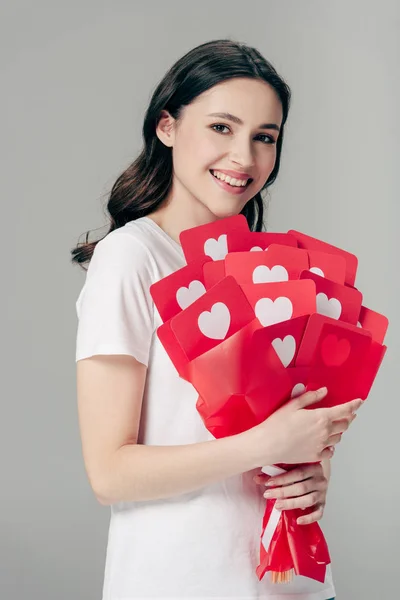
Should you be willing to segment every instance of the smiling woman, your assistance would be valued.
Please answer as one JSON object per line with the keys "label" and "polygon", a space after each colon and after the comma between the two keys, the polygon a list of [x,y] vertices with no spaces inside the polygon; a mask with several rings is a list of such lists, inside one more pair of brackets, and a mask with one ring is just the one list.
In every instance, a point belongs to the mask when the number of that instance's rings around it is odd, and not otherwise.
{"label": "smiling woman", "polygon": [[[231,170],[241,173],[252,179],[246,193],[239,195],[240,212],[246,216],[251,230],[260,232],[263,227],[263,193],[274,183],[279,172],[281,151],[291,98],[290,88],[273,66],[254,48],[229,40],[217,40],[205,43],[191,50],[172,66],[155,90],[145,116],[143,127],[144,148],[138,157],[118,178],[113,186],[107,207],[111,220],[108,233],[139,217],[152,214],[169,203],[179,181],[177,177],[179,150],[193,158],[192,150],[201,134],[201,144],[217,148],[225,149],[225,155],[215,156],[215,164],[210,164],[207,170]],[[79,243],[72,251],[73,261],[83,265],[89,261],[99,240],[88,242],[89,231],[85,243]],[[170,136],[183,128],[183,122],[191,128],[184,127],[185,136],[180,136],[181,145],[173,144]],[[197,216],[198,224],[220,216],[207,212]],[[228,189],[210,183],[208,172],[207,192],[212,193]],[[221,216],[234,214],[234,208],[226,203]],[[194,197],[197,201],[200,192],[196,184]],[[176,231],[171,231],[172,237],[177,240]],[[203,172],[202,188],[206,185]]]}
{"label": "smiling woman", "polygon": [[[277,141],[283,117],[282,105],[276,91],[263,80],[237,77],[219,83],[207,90],[182,109],[178,121],[166,110],[162,110],[156,131],[159,139],[168,147],[173,148],[174,184],[165,203],[152,212],[152,217],[174,238],[182,222],[187,222],[187,216],[195,210],[197,215],[196,224],[241,213],[249,202],[263,190],[275,166],[277,157]],[[215,117],[222,118],[231,123],[215,123]],[[217,187],[210,185],[210,172]],[[269,135],[262,131],[267,129],[275,132]],[[164,217],[168,210],[168,222]]]}
{"label": "smiling woman", "polygon": [[[151,298],[150,285],[186,265],[179,237],[181,231],[233,215],[244,214],[251,231],[263,230],[263,193],[277,178],[291,93],[289,87],[271,64],[256,49],[230,40],[215,40],[194,48],[174,64],[153,92],[143,125],[144,148],[137,159],[120,175],[112,188],[109,202],[110,228],[101,240],[79,244],[72,251],[73,261],[83,265],[90,261],[85,282],[76,304],[79,321],[76,351],[78,406],[83,455],[89,481],[99,503],[112,507],[102,600],[143,600],[147,598],[254,600],[326,600],[336,595],[329,564],[324,582],[299,575],[281,586],[266,576],[259,582],[256,572],[259,557],[260,527],[266,503],[253,478],[262,465],[282,463],[318,462],[332,457],[331,446],[340,440],[339,432],[348,425],[350,406],[343,405],[343,417],[334,428],[332,412],[317,420],[314,411],[305,409],[321,397],[321,392],[309,392],[288,403],[289,416],[278,410],[266,421],[238,435],[216,440],[206,429],[195,406],[199,395],[189,382],[180,378],[155,332],[162,323]],[[302,495],[303,506],[314,506],[317,488],[322,496],[327,484],[316,467]]]}

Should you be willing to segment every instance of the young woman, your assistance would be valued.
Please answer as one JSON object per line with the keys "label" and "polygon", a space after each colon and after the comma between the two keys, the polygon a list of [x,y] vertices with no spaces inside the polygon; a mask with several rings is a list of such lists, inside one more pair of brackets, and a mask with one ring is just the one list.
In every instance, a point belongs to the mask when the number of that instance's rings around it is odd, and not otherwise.
{"label": "young woman", "polygon": [[[197,393],[189,383],[180,379],[155,333],[161,321],[149,294],[149,285],[186,264],[178,236],[182,230],[240,213],[245,215],[252,230],[261,231],[263,224],[262,193],[278,176],[284,129],[290,102],[290,90],[274,68],[253,48],[228,40],[217,40],[192,49],[172,67],[155,90],[143,126],[144,150],[114,184],[107,207],[112,219],[108,234],[98,242],[79,244],[72,252],[75,263],[91,262],[76,306],[79,319],[76,350],[78,407],[84,460],[88,478],[99,502],[112,507],[102,600],[177,599],[241,599],[326,600],[336,595],[329,566],[324,584],[296,575],[290,584],[274,585],[267,574],[260,582],[255,574],[265,500],[253,478],[264,464],[324,461],[325,469],[313,465],[277,478],[271,497],[282,497],[281,509],[316,507],[303,523],[320,520],[325,504],[330,458],[343,432],[347,430],[361,402],[357,400],[337,408],[306,410],[327,392],[309,392],[288,403],[260,425],[237,436],[216,440],[207,432],[196,410]],[[266,483],[260,475],[256,482]]]}

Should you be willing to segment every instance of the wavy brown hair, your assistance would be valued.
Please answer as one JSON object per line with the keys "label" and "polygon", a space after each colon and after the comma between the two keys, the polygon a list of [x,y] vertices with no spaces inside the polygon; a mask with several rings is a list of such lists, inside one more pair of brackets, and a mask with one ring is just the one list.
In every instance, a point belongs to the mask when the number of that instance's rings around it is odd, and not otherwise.
{"label": "wavy brown hair", "polygon": [[[155,89],[145,116],[142,131],[144,146],[141,152],[134,162],[120,174],[112,187],[107,205],[110,221],[109,230],[105,235],[133,220],[151,213],[161,205],[171,189],[173,176],[172,149],[164,145],[157,136],[156,129],[162,109],[166,110],[178,121],[183,108],[191,103],[196,97],[221,82],[234,78],[251,78],[264,80],[275,90],[281,102],[283,115],[280,133],[277,140],[276,159],[274,167],[262,190],[247,202],[241,213],[245,216],[252,231],[261,231],[263,226],[263,200],[261,192],[266,190],[275,180],[279,172],[281,152],[284,135],[284,125],[287,119],[292,91],[271,64],[254,48],[227,38],[208,42],[198,46],[188,52],[173,65]],[[87,231],[85,242],[78,243],[71,251],[73,262],[83,265],[90,260],[96,245],[100,240],[89,242],[88,238],[90,231]]]}

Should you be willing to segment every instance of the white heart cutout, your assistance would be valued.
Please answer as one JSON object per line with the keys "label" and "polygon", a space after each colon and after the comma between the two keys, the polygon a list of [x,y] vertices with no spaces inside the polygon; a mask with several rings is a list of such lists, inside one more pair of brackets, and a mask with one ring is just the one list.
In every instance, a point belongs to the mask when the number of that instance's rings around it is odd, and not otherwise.
{"label": "white heart cutout", "polygon": [[221,234],[218,238],[218,240],[211,238],[207,239],[204,245],[204,253],[215,261],[224,259],[228,252],[227,241],[227,234]]}
{"label": "white heart cutout", "polygon": [[318,267],[312,267],[311,269],[310,267],[310,272],[314,273],[320,276],[325,278],[325,274],[324,274],[323,270]]}
{"label": "white heart cutout", "polygon": [[301,395],[305,392],[306,388],[306,386],[302,383],[297,383],[293,388],[291,394],[291,398],[293,398],[297,397]]}
{"label": "white heart cutout", "polygon": [[265,283],[274,282],[289,281],[289,275],[287,271],[283,266],[279,265],[274,265],[271,269],[264,265],[259,265],[254,269],[252,279],[254,283]]}
{"label": "white heart cutout", "polygon": [[284,339],[277,338],[273,340],[272,345],[274,348],[284,366],[287,367],[292,361],[296,351],[296,341],[294,337],[288,334]]}
{"label": "white heart cutout", "polygon": [[255,246],[251,248],[250,251],[265,251],[265,253],[268,249],[268,247],[264,249],[259,246]]}
{"label": "white heart cutout", "polygon": [[277,323],[288,320],[292,317],[293,311],[293,306],[291,300],[286,297],[279,297],[274,301],[269,298],[262,298],[258,300],[255,306],[255,313],[261,324],[265,327]]}
{"label": "white heart cutout", "polygon": [[198,318],[198,326],[203,335],[211,339],[224,339],[229,329],[231,318],[229,309],[223,302],[217,302],[212,306],[210,311],[205,311],[200,314]]}
{"label": "white heart cutout", "polygon": [[201,296],[207,292],[202,282],[194,280],[189,283],[188,287],[182,287],[178,289],[176,295],[176,299],[178,304],[182,310],[186,308],[190,305]]}
{"label": "white heart cutout", "polygon": [[339,319],[342,311],[342,306],[339,300],[335,298],[328,299],[327,295],[323,293],[318,293],[316,299],[317,313],[330,317],[337,320]]}

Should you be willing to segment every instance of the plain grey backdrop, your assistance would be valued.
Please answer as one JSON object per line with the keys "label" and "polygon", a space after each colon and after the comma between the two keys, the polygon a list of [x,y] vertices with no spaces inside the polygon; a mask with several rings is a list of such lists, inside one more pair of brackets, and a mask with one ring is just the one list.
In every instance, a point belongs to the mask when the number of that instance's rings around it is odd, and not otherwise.
{"label": "plain grey backdrop", "polygon": [[400,101],[399,68],[400,9],[397,0],[283,1],[251,1],[153,2],[74,0],[67,2],[3,0],[0,6],[1,127],[2,273],[3,328],[1,455],[0,598],[10,600],[100,600],[110,508],[97,504],[87,481],[81,453],[76,404],[75,353],[76,318],[75,302],[84,281],[84,271],[70,264],[69,252],[84,232],[99,228],[96,237],[106,233],[104,207],[113,180],[136,156],[140,148],[142,119],[153,89],[173,62],[195,45],[226,36],[256,46],[287,80],[293,93],[279,179],[269,192],[269,229],[275,232],[295,228],[355,252],[360,260],[357,285],[364,293],[365,304],[389,316],[388,352],[370,397],[336,452],[326,512],[322,523],[331,551],[338,600],[393,600],[398,597],[399,477],[398,437],[400,416],[397,375],[399,370],[399,201]]}

